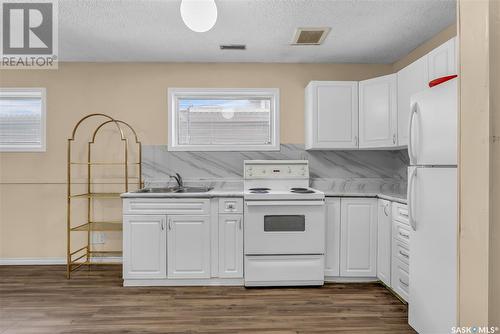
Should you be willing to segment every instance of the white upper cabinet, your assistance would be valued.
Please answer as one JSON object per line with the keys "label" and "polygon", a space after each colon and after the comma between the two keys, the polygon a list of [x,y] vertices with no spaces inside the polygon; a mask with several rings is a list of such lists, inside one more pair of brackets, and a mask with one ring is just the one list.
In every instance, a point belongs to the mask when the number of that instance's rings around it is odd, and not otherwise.
{"label": "white upper cabinet", "polygon": [[456,36],[430,52],[427,56],[428,64],[428,81],[431,81],[437,78],[445,76],[457,74],[456,43]]}
{"label": "white upper cabinet", "polygon": [[371,198],[341,198],[341,220],[340,275],[347,277],[377,277],[377,199]]}
{"label": "white upper cabinet", "polygon": [[412,95],[426,89],[428,86],[428,59],[426,55],[401,70],[397,74],[397,90],[398,106],[397,110],[398,118],[398,146],[402,147],[408,145],[408,123],[411,105],[410,104],[410,99]]}
{"label": "white upper cabinet", "polygon": [[392,74],[359,82],[359,149],[382,148],[389,148],[397,146],[397,74]]}
{"label": "white upper cabinet", "polygon": [[305,145],[306,149],[358,149],[358,82],[354,81],[311,81],[306,88],[305,97]]}

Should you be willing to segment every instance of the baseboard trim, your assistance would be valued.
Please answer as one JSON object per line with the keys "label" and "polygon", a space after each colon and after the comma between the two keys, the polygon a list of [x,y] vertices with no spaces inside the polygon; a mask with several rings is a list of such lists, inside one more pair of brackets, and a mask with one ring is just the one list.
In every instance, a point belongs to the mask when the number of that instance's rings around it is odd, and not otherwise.
{"label": "baseboard trim", "polygon": [[[66,258],[0,258],[0,265],[66,265]],[[98,257],[92,259],[92,262],[97,263],[115,263],[119,264],[122,263],[122,257]]]}
{"label": "baseboard trim", "polygon": [[325,276],[325,283],[366,283],[379,282],[380,280],[376,277],[350,277],[330,276]]}

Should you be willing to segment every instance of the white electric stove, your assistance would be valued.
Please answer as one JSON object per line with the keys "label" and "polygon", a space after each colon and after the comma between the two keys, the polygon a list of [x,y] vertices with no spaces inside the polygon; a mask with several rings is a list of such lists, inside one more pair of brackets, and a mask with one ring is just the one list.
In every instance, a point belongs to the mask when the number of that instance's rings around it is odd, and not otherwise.
{"label": "white electric stove", "polygon": [[249,160],[244,162],[244,180],[245,222],[244,227],[245,275],[245,286],[319,285],[323,285],[324,281],[325,225],[325,212],[324,193],[309,187],[309,165],[307,160]]}

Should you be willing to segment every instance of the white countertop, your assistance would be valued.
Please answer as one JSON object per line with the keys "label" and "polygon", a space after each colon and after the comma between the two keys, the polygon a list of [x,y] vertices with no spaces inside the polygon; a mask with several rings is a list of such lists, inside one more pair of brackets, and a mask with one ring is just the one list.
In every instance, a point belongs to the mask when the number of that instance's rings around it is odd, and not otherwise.
{"label": "white countertop", "polygon": [[[121,195],[122,198],[204,198],[227,197],[243,197],[243,189],[232,189],[216,188],[207,192],[199,193],[140,193],[128,192]],[[337,192],[318,189],[324,192],[326,197],[372,197],[384,199],[404,204],[407,204],[407,200],[405,195],[398,194],[370,193],[363,193]]]}

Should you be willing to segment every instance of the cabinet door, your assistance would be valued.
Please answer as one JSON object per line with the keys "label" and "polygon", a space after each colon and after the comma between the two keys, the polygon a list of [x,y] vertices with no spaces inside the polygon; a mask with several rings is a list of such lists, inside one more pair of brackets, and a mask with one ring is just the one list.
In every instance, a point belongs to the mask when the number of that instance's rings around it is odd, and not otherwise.
{"label": "cabinet door", "polygon": [[384,148],[395,147],[397,144],[397,74],[393,74],[362,81],[359,84],[359,148]]}
{"label": "cabinet door", "polygon": [[340,276],[340,223],[341,217],[340,202],[340,198],[326,198],[326,235],[325,246],[326,250],[325,259],[325,276]]}
{"label": "cabinet door", "polygon": [[168,238],[167,242],[168,250],[168,278],[210,278],[210,229],[208,216],[198,216],[180,215],[178,216],[168,216]]}
{"label": "cabinet door", "polygon": [[391,247],[391,202],[389,201],[380,199],[378,202],[378,206],[377,247],[377,276],[382,282],[388,286],[391,286],[391,260],[392,256]]}
{"label": "cabinet door", "polygon": [[398,146],[408,146],[408,126],[411,104],[410,99],[412,95],[428,88],[428,69],[427,71],[428,63],[427,56],[424,56],[401,70],[397,74],[397,99],[398,105],[397,110],[398,120]]}
{"label": "cabinet door", "polygon": [[306,149],[354,149],[358,147],[358,83],[354,81],[311,81],[306,89],[305,124]]}
{"label": "cabinet door", "polygon": [[340,272],[341,276],[356,277],[376,277],[377,273],[376,268],[377,246],[377,199],[371,198],[341,198],[341,255]]}
{"label": "cabinet door", "polygon": [[427,56],[428,62],[428,81],[431,81],[437,78],[445,76],[457,74],[456,47],[456,37],[446,42],[430,52]]}
{"label": "cabinet door", "polygon": [[243,278],[243,215],[234,215],[224,214],[219,216],[219,256],[219,277],[224,278]]}
{"label": "cabinet door", "polygon": [[138,279],[161,278],[166,278],[166,216],[154,215],[125,215],[123,222],[123,275],[124,279]]}

